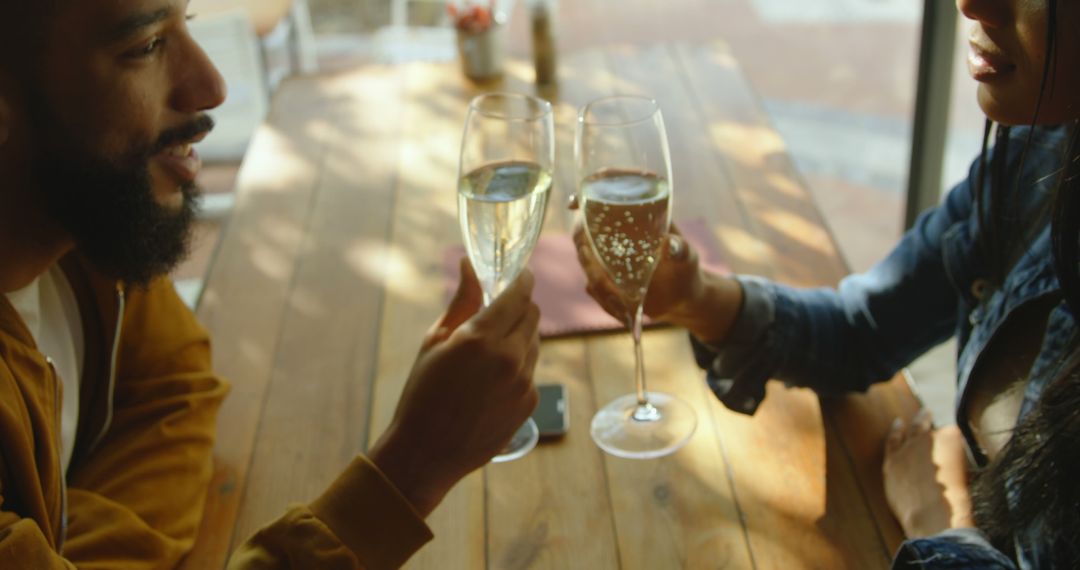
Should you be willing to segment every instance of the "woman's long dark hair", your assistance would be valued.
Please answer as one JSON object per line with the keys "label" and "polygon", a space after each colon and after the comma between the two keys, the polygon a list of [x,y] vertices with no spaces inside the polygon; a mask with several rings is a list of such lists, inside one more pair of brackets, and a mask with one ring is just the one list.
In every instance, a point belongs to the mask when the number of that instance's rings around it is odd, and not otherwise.
{"label": "woman's long dark hair", "polygon": [[996,548],[1015,558],[1014,544],[1021,529],[1034,530],[1042,557],[1048,558],[1052,568],[1080,568],[1080,450],[1076,447],[1080,439],[1080,368],[1074,364],[1070,372],[1054,381],[1041,396],[1036,408],[1017,425],[1004,449],[987,467],[977,472],[972,482],[971,490],[975,521]]}
{"label": "woman's long dark hair", "polygon": [[[1041,396],[1035,408],[1019,422],[1003,451],[976,475],[971,486],[975,520],[997,548],[1015,557],[1014,546],[1019,530],[1037,529],[1039,544],[1055,568],[1080,568],[1080,353],[1071,355],[1065,374],[1053,380]],[[1017,216],[1004,198],[1021,192],[1019,174],[1032,139],[1030,134],[1014,178],[1008,175],[1005,158],[1009,141],[1008,127],[998,127],[992,160],[985,160],[992,124],[987,121],[975,198],[980,222],[980,245],[993,279],[999,285],[1031,237],[1022,227],[1030,221]],[[1062,162],[1049,208],[1054,268],[1060,284],[1062,296],[1075,318],[1080,318],[1080,120],[1072,124],[1062,151]],[[1057,31],[1057,0],[1048,0],[1047,55],[1039,97],[1040,105],[1045,93],[1053,94]],[[984,178],[989,175],[990,186],[987,199],[982,199]],[[1058,93],[1062,96],[1080,98],[1079,93]],[[1035,108],[1033,127],[1038,118],[1039,106]],[[1011,185],[1015,192],[1005,191]]]}

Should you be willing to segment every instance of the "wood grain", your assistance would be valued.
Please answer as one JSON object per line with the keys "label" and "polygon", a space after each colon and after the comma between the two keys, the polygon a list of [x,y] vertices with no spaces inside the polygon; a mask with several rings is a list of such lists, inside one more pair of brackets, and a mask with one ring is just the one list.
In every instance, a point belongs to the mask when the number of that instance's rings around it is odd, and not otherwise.
{"label": "wood grain", "polygon": [[[537,383],[560,383],[566,386],[570,405],[571,432],[557,442],[545,443],[524,458],[513,462],[487,466],[486,477],[488,567],[501,569],[536,568],[613,568],[618,566],[616,543],[602,455],[589,436],[588,424],[596,408],[589,379],[584,340],[578,338],[544,343],[535,379]],[[577,106],[596,95],[586,86],[571,81],[565,90],[539,92],[552,102],[556,118],[556,171],[545,219],[545,233],[567,233],[572,216],[566,209],[566,198],[573,189],[573,129]],[[500,90],[536,93],[531,84],[532,69],[511,64]],[[588,73],[598,71],[599,57],[569,58],[560,71],[564,73]],[[576,264],[572,257],[567,263]]]}
{"label": "wood grain", "polygon": [[[221,567],[230,547],[282,513],[289,502],[310,500],[389,424],[424,333],[444,310],[444,249],[459,244],[456,196],[458,153],[467,101],[486,88],[535,93],[530,64],[514,59],[503,80],[479,87],[465,81],[455,63],[363,68],[335,75],[287,81],[276,95],[272,116],[256,137],[241,174],[237,206],[211,274],[199,314],[216,339],[215,367],[235,385],[220,417],[215,480],[198,544],[186,568]],[[691,356],[684,331],[662,328],[645,334],[645,358],[651,389],[678,394],[698,413],[698,431],[685,448],[664,459],[634,462],[605,455],[590,441],[589,424],[596,407],[633,390],[631,345],[628,334],[569,338],[543,343],[536,379],[568,386],[572,432],[515,462],[487,467],[462,481],[428,520],[437,538],[409,561],[409,568],[801,568],[884,568],[900,536],[880,490],[881,439],[894,415],[911,414],[914,400],[898,380],[860,396],[822,401],[810,392],[770,383],[767,399],[754,418],[732,413],[713,398]],[[734,59],[722,44],[615,45],[560,54],[559,85],[537,92],[552,102],[556,116],[557,164],[545,232],[569,232],[576,217],[563,206],[576,187],[572,148],[577,108],[595,97],[615,93],[651,94],[662,104],[674,166],[675,217],[705,220],[731,268],[801,286],[832,285],[848,271],[810,195]],[[589,2],[576,9],[591,13],[603,8]]]}
{"label": "wood grain", "polygon": [[[458,153],[467,101],[471,98],[472,88],[446,66],[419,64],[402,69],[405,83],[402,151],[397,164],[399,173],[388,248],[382,263],[385,300],[381,317],[371,428],[372,439],[378,436],[389,423],[425,330],[440,316],[446,301],[442,284],[442,252],[447,245],[460,243],[458,236],[456,192]],[[478,472],[463,480],[448,496],[427,521],[438,538],[420,551],[407,565],[411,568],[477,568],[485,565],[483,474]]]}
{"label": "wood grain", "polygon": [[321,174],[323,155],[330,127],[329,118],[321,115],[321,96],[314,82],[289,81],[283,84],[267,122],[256,134],[237,181],[237,205],[223,236],[221,246],[209,274],[197,315],[212,333],[215,371],[230,381],[232,389],[219,414],[214,473],[202,526],[194,551],[186,558],[186,567],[196,569],[222,567],[227,556],[240,508],[240,500],[247,485],[252,454],[255,445],[289,290],[301,253],[305,222]]}
{"label": "wood grain", "polygon": [[386,249],[400,146],[401,80],[392,70],[370,70],[363,74],[339,76],[335,81],[322,83],[323,113],[332,123],[319,179],[305,224],[300,258],[285,304],[286,310],[279,335],[272,376],[267,392],[242,512],[237,522],[234,548],[256,530],[281,515],[289,504],[314,500],[359,451],[365,450],[383,282],[375,256]]}
{"label": "wood grain", "polygon": [[[735,456],[765,448],[771,456],[778,449],[762,439],[773,433],[811,434],[800,452],[760,459],[771,463],[779,459],[782,474],[750,495],[772,495],[761,509],[754,509],[749,501],[740,501],[746,510],[749,536],[761,545],[754,549],[756,562],[766,567],[791,564],[790,555],[831,562],[824,567],[886,567],[892,550],[881,538],[883,495],[867,495],[859,478],[873,478],[880,489],[880,469],[855,468],[845,437],[866,428],[851,420],[838,431],[813,394],[803,390],[787,390],[771,384],[765,403],[749,422],[726,412],[716,416],[724,433],[739,433],[743,436],[726,438],[738,489],[741,480],[756,479],[759,484],[762,474],[775,472],[758,462],[751,473],[740,475],[744,463]],[[732,178],[733,190],[747,212],[750,230],[761,242],[773,268],[770,277],[789,284],[804,286],[835,285],[848,271],[806,187],[794,167],[779,136],[773,130],[730,54],[722,46],[694,47],[683,45],[675,47],[684,67],[687,83],[697,96],[716,149]],[[818,533],[799,533],[796,528],[780,533],[798,540],[784,542],[790,548],[779,548],[758,538],[769,528],[801,519],[820,528]],[[825,498],[823,502],[806,511],[785,514],[776,504],[799,505],[799,499],[787,493],[793,488],[798,495]],[[867,454],[873,444],[867,436],[860,451]],[[864,409],[869,415],[884,413],[872,405]],[[865,524],[865,519],[876,519],[874,524]],[[760,525],[752,522],[760,515]]]}

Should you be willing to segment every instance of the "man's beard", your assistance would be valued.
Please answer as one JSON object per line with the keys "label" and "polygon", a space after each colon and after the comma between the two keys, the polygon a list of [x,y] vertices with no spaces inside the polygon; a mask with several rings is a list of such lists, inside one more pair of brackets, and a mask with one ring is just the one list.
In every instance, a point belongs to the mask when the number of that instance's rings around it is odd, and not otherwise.
{"label": "man's beard", "polygon": [[74,139],[54,138],[62,132],[54,121],[48,121],[48,126],[38,123],[50,138],[44,141],[34,163],[46,211],[73,239],[77,249],[98,270],[111,277],[136,286],[145,286],[154,278],[167,273],[188,255],[193,224],[198,208],[195,184],[181,186],[183,200],[179,208],[162,205],[155,199],[149,168],[151,158],[166,147],[189,140],[213,127],[213,121],[205,115],[190,123],[163,133],[156,142],[137,146],[119,160],[109,160],[79,146],[56,142]]}

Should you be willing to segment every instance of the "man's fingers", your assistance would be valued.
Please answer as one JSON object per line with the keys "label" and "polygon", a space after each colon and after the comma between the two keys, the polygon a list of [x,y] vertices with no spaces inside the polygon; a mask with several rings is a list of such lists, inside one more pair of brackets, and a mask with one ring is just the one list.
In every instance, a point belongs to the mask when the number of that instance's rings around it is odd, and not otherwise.
{"label": "man's fingers", "polygon": [[433,328],[433,332],[442,329],[444,338],[451,333],[477,312],[482,305],[482,292],[477,278],[467,258],[462,258],[459,263],[459,270],[460,274],[458,287],[445,312]]}
{"label": "man's fingers", "polygon": [[533,303],[529,303],[523,314],[506,336],[507,342],[514,346],[523,346],[538,334],[538,327],[541,316],[538,306]]}
{"label": "man's fingers", "polygon": [[539,332],[535,330],[533,336],[530,342],[530,347],[523,364],[519,377],[519,381],[523,383],[527,389],[532,387],[534,371],[539,357]]}
{"label": "man's fingers", "polygon": [[506,336],[515,328],[525,312],[531,304],[530,300],[535,281],[531,272],[526,268],[489,306],[481,310],[474,318],[473,322],[476,327],[490,331],[498,337]]}

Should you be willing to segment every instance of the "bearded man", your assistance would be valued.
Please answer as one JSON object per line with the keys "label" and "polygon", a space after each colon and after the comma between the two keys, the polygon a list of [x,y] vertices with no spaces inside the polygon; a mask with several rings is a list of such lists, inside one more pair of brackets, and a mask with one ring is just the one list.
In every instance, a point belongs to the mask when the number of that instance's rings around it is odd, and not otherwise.
{"label": "bearded man", "polygon": [[[165,273],[184,257],[197,207],[199,159],[192,147],[214,127],[206,112],[225,100],[225,82],[187,31],[187,0],[0,0],[0,293],[0,568],[167,568],[176,566],[195,541],[209,480],[215,416],[228,387],[211,369],[209,337],[176,294]],[[537,404],[531,376],[536,362],[538,310],[530,300],[532,278],[527,274],[488,308],[481,309],[476,279],[465,264],[459,294],[425,340],[392,424],[365,457],[358,457],[319,498],[289,511],[251,538],[230,561],[234,567],[395,567],[432,537],[423,520],[456,482],[497,453]]]}

